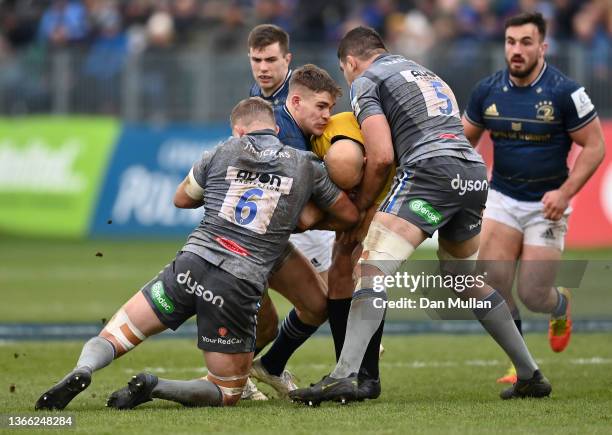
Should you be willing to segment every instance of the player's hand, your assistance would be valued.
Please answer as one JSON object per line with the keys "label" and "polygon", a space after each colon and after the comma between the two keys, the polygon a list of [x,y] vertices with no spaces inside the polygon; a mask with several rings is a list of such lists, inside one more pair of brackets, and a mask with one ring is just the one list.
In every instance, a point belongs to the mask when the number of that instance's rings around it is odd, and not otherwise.
{"label": "player's hand", "polygon": [[562,218],[565,211],[569,205],[570,197],[561,190],[557,189],[552,191],[546,192],[541,201],[544,206],[543,213],[544,211],[544,217],[551,220],[556,221],[560,220]]}
{"label": "player's hand", "polygon": [[371,221],[366,210],[360,212],[360,218],[358,223],[352,229],[348,231],[343,233],[339,239],[340,243],[349,244],[357,242],[361,243],[365,238],[367,234]]}

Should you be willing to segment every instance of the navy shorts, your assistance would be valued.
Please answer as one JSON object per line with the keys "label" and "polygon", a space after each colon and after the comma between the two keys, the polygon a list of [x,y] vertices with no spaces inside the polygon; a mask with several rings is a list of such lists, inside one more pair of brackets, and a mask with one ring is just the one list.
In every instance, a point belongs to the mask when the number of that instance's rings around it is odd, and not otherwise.
{"label": "navy shorts", "polygon": [[471,238],[480,233],[483,211],[487,200],[488,186],[486,167],[483,163],[465,160],[455,157],[440,156],[418,161],[411,165],[398,167],[392,187],[378,210],[392,214],[411,222],[430,236],[437,230],[440,237],[452,241],[460,242]]}
{"label": "navy shorts", "polygon": [[167,265],[155,278],[144,286],[141,291],[161,322],[169,328],[175,330],[192,316],[196,314],[198,334],[198,348],[207,351],[225,353],[245,353],[255,351],[256,319],[262,294],[255,284],[240,279],[208,262],[197,255],[189,252],[180,252],[171,264]]}

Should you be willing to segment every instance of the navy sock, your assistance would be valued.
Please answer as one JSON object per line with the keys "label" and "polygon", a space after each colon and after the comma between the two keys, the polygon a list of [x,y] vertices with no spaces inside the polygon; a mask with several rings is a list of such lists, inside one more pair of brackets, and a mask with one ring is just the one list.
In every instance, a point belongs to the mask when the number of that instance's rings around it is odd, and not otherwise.
{"label": "navy sock", "polygon": [[352,298],[346,298],[342,299],[328,299],[328,311],[329,323],[334,343],[336,362],[339,359],[344,342],[346,331],[346,327],[351,304]]}
{"label": "navy sock", "polygon": [[282,323],[279,334],[266,354],[262,356],[261,361],[265,369],[272,375],[279,376],[283,371],[289,358],[319,327],[305,324],[300,320],[295,309],[292,309]]}
{"label": "navy sock", "polygon": [[521,336],[523,336],[522,325],[522,321],[519,310],[516,306],[515,309],[511,311],[511,314],[514,320],[514,322]]}
{"label": "navy sock", "polygon": [[556,293],[557,291],[558,299],[557,305],[556,307],[552,314],[552,316],[557,318],[565,316],[567,309],[568,301],[566,296],[560,292],[559,292],[558,288],[555,288]]}

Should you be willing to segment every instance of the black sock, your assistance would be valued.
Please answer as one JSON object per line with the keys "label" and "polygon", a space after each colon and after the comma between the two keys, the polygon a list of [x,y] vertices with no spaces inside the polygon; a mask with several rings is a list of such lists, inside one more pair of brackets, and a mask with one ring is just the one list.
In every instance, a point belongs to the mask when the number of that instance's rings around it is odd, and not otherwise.
{"label": "black sock", "polygon": [[521,336],[523,336],[522,325],[522,321],[518,307],[515,307],[511,312],[514,322]]}
{"label": "black sock", "polygon": [[384,326],[384,318],[378,329],[372,337],[367,348],[361,365],[360,372],[371,378],[378,379],[379,377],[379,355]]}
{"label": "black sock", "polygon": [[266,354],[262,356],[261,361],[265,369],[272,375],[279,376],[283,371],[289,358],[319,327],[305,324],[300,320],[295,309],[292,309],[282,323],[279,334]]}
{"label": "black sock", "polygon": [[328,299],[328,313],[329,323],[334,343],[336,359],[337,362],[339,359],[344,341],[346,332],[346,327],[352,298],[347,298],[343,299]]}

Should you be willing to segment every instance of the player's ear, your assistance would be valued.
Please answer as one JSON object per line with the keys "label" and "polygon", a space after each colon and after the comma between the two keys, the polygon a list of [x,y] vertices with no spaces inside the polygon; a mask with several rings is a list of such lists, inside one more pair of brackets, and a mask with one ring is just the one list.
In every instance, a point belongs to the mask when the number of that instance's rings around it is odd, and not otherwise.
{"label": "player's ear", "polygon": [[277,135],[280,131],[280,126],[279,128],[278,124],[275,125],[275,131]]}
{"label": "player's ear", "polygon": [[354,56],[350,55],[347,55],[346,58],[346,66],[348,66],[349,67],[351,72],[355,71],[357,68],[357,60]]}
{"label": "player's ear", "polygon": [[544,57],[548,49],[548,44],[547,42],[543,42],[540,47],[540,55]]}
{"label": "player's ear", "polygon": [[298,107],[301,101],[301,97],[297,94],[292,94],[290,98],[290,102],[293,107]]}
{"label": "player's ear", "polygon": [[289,53],[286,53],[284,57],[287,63],[290,64],[292,59],[292,53],[288,52]]}

